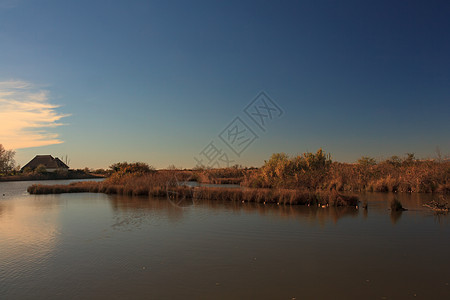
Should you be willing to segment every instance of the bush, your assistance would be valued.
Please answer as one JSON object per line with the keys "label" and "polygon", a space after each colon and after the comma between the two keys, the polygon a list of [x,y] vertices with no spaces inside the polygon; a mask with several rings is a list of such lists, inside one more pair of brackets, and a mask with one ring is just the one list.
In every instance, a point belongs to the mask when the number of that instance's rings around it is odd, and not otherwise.
{"label": "bush", "polygon": [[42,164],[38,165],[34,171],[37,174],[43,174],[47,173],[46,167]]}
{"label": "bush", "polygon": [[248,170],[244,175],[242,185],[252,187],[290,188],[314,190],[318,189],[325,190],[352,191],[403,192],[449,192],[450,172],[450,161],[443,161],[417,160],[411,152],[404,158],[394,156],[377,164],[373,158],[363,157],[355,164],[333,162],[320,148],[316,154],[308,153],[291,158],[283,153],[275,154],[258,170]]}

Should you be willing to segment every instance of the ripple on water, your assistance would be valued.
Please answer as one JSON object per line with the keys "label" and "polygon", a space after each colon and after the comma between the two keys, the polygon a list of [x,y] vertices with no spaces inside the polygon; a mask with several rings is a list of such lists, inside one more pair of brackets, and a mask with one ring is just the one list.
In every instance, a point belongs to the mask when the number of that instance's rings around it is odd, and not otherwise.
{"label": "ripple on water", "polygon": [[[388,210],[391,194],[366,195],[369,206],[368,211],[343,208],[292,207],[207,201],[171,203],[164,199],[148,199],[144,197],[125,197],[91,194],[37,196],[23,195],[23,190],[12,199],[0,202],[0,292],[5,299],[37,297],[82,298],[263,298],[332,298],[339,294],[342,298],[359,299],[362,294],[369,298],[407,298],[415,293],[426,298],[450,298],[449,288],[445,284],[450,276],[450,247],[448,223],[436,221],[428,211],[420,208],[421,199],[411,196],[401,198],[402,203],[411,210],[403,213],[394,223]],[[24,187],[17,185],[17,191]]]}

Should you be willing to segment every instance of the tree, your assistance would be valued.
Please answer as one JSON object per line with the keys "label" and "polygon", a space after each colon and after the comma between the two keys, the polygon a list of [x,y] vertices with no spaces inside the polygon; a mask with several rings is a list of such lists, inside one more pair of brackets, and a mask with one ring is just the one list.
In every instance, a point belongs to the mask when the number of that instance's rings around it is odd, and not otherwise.
{"label": "tree", "polygon": [[392,157],[386,160],[387,163],[392,165],[396,167],[399,167],[401,164],[402,163],[402,159],[398,156],[394,155],[395,156],[390,156]]}
{"label": "tree", "polygon": [[47,171],[45,165],[41,164],[37,166],[35,170],[35,173],[40,174],[45,174]]}
{"label": "tree", "polygon": [[261,169],[263,177],[268,185],[272,186],[276,186],[279,182],[283,180],[285,176],[289,173],[289,167],[290,163],[289,156],[284,153],[273,153],[269,161],[265,161],[264,165]]}
{"label": "tree", "polygon": [[404,160],[404,164],[409,165],[411,165],[416,160],[415,155],[414,153],[406,153],[406,158]]}
{"label": "tree", "polygon": [[0,174],[7,174],[13,170],[15,165],[14,157],[15,153],[15,151],[11,150],[7,150],[2,146],[4,145],[0,144]]}
{"label": "tree", "polygon": [[317,187],[323,179],[331,164],[331,156],[327,154],[320,148],[315,154],[307,152],[292,158],[290,158],[286,153],[274,153],[271,157],[264,165],[261,169],[261,175],[264,181],[264,186],[277,187],[288,187],[294,183],[306,187]]}
{"label": "tree", "polygon": [[359,165],[367,167],[368,166],[372,166],[376,165],[376,160],[373,158],[365,156],[362,156],[359,160],[358,158],[358,163]]}
{"label": "tree", "polygon": [[437,160],[440,164],[442,161],[442,154],[439,146],[436,146],[435,151],[437,159]]}
{"label": "tree", "polygon": [[26,167],[21,171],[25,174],[32,173],[33,171],[30,167]]}
{"label": "tree", "polygon": [[323,148],[319,148],[319,150],[315,153],[317,154],[310,153],[308,152],[303,154],[303,157],[306,163],[307,168],[310,170],[325,170],[328,168],[331,163],[331,156],[330,154],[326,154],[322,149]]}
{"label": "tree", "polygon": [[140,162],[130,163],[124,162],[120,162],[112,165],[110,167],[111,170],[116,173],[124,173],[122,174],[131,173],[140,173],[142,174],[155,172],[155,171],[154,167],[150,166],[146,163]]}

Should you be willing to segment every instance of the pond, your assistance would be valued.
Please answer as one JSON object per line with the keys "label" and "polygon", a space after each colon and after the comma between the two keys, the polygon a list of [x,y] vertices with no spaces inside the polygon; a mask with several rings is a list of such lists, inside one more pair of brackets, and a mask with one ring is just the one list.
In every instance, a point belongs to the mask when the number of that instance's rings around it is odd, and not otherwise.
{"label": "pond", "polygon": [[[123,299],[359,299],[363,298],[376,299],[450,299],[450,224],[448,215],[437,215],[421,205],[436,196],[425,194],[362,194],[361,200],[368,203],[368,209],[301,207],[234,203],[215,201],[188,201],[172,202],[164,198],[130,197],[86,193],[53,195],[28,195],[25,188],[36,182],[1,182],[0,187],[0,299]],[[409,211],[396,214],[389,213],[389,203],[394,197],[398,198]]]}

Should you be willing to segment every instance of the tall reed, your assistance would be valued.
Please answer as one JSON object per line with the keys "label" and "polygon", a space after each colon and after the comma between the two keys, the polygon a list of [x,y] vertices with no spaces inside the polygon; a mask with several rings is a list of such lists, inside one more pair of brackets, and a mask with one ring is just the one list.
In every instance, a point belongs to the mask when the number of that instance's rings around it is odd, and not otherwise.
{"label": "tall reed", "polygon": [[175,199],[188,198],[227,201],[252,202],[268,204],[299,205],[338,206],[357,206],[358,202],[358,198],[354,196],[348,196],[342,195],[334,191],[318,191],[318,192],[289,189],[269,189],[208,187],[190,187],[181,185],[171,177],[163,173],[153,173],[142,175],[125,175],[120,178],[118,177],[110,178],[102,182],[78,182],[67,185],[33,185],[28,188],[28,192],[32,194],[53,194],[87,192],[139,196],[167,197]]}

